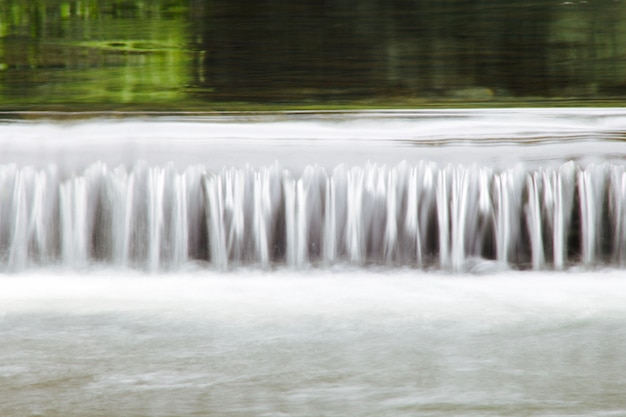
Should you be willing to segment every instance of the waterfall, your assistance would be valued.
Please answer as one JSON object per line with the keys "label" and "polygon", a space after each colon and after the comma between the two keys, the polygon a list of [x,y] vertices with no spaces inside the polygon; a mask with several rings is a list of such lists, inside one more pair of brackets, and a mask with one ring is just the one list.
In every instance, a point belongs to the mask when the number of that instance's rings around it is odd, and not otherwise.
{"label": "waterfall", "polygon": [[0,267],[7,272],[54,264],[75,268],[102,263],[151,271],[176,270],[193,261],[220,270],[249,264],[264,269],[282,265],[300,269],[338,264],[402,266],[463,271],[476,260],[486,260],[511,269],[563,269],[577,264],[589,267],[626,264],[626,167],[616,161],[582,165],[571,161],[550,167],[537,167],[525,162],[501,170],[479,165],[438,165],[427,160],[413,164],[348,166],[340,165],[329,171],[319,166],[307,166],[301,173],[280,169],[277,165],[261,168],[226,168],[214,172],[199,164],[178,171],[172,164],[153,166],[140,162],[128,169],[97,163],[78,173],[62,174],[55,165],[40,169],[12,164],[0,166]]}

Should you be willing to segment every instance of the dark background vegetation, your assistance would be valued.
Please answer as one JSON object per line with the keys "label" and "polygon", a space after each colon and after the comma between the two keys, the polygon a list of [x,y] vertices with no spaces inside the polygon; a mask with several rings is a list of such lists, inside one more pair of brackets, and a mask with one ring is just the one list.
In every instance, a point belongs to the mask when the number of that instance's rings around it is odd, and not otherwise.
{"label": "dark background vegetation", "polygon": [[359,0],[147,0],[143,1],[117,0],[0,0],[0,108],[5,109],[135,109],[193,110],[267,108],[381,107],[464,106],[582,104],[619,104],[626,95],[626,4],[619,0]]}

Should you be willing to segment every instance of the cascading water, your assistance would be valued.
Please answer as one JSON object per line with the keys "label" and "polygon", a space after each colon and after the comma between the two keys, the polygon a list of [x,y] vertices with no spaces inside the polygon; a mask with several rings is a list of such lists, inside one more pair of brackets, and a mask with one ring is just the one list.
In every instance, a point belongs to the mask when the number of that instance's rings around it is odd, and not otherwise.
{"label": "cascading water", "polygon": [[457,111],[185,116],[58,122],[40,121],[0,121],[0,337],[0,416],[43,416],[90,417],[113,416],[410,416],[626,416],[626,152],[626,113],[621,109],[541,110]]}
{"label": "cascading water", "polygon": [[297,269],[341,263],[405,266],[463,271],[476,260],[485,259],[513,268],[562,269],[575,263],[590,266],[614,262],[622,264],[626,258],[626,165],[613,162],[583,165],[571,161],[550,168],[521,163],[500,171],[486,166],[453,164],[440,165],[432,162],[402,163],[392,167],[372,164],[350,167],[340,165],[329,171],[317,165],[307,166],[299,176],[278,167],[209,170],[201,165],[178,170],[172,165],[152,166],[140,162],[128,170],[99,163],[89,166],[84,172],[64,178],[54,166],[43,169],[5,165],[0,167],[0,252],[4,270],[22,270],[30,266],[60,263],[69,267],[80,267],[95,262],[157,270],[176,270],[192,260],[208,261],[212,268],[222,269],[239,265],[255,265],[263,268],[284,264]]}

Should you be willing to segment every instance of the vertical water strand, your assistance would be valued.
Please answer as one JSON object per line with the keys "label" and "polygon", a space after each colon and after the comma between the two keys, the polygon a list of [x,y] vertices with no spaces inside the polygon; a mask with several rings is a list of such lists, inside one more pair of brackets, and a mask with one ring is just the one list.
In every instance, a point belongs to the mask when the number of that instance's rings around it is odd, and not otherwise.
{"label": "vertical water strand", "polygon": [[497,259],[500,263],[508,265],[509,261],[509,256],[511,237],[512,234],[510,225],[511,221],[511,210],[510,193],[512,178],[512,174],[507,171],[495,175],[494,184],[496,199],[496,253]]}
{"label": "vertical water strand", "polygon": [[540,198],[540,190],[541,172],[534,172],[529,175],[527,180],[528,202],[525,208],[526,218],[531,244],[531,251],[532,265],[534,269],[539,269],[544,266],[545,258],[543,245],[542,226]]}
{"label": "vertical water strand", "polygon": [[524,187],[527,183],[528,172],[526,166],[518,165],[499,174],[494,177],[495,195],[496,224],[497,256],[498,261],[508,265],[518,260],[520,252],[519,247],[521,243],[520,225],[521,227],[520,217],[523,213],[522,204],[522,195]]}
{"label": "vertical water strand", "polygon": [[[607,208],[607,196],[608,198],[607,182],[609,178],[609,164],[605,162],[593,167],[593,178],[595,193],[595,197],[594,201],[596,214],[595,225],[596,234],[594,238],[596,243],[596,255],[605,255],[609,250],[610,245],[604,245],[609,239],[605,236],[610,233]],[[597,257],[596,261],[605,260]]]}
{"label": "vertical water strand", "polygon": [[[361,206],[359,210],[360,216],[360,234],[359,239],[360,243],[361,253],[359,262],[363,263],[373,259],[380,260],[376,258],[376,245],[380,243],[384,237],[383,234],[384,229],[380,224],[383,214],[381,205],[385,205],[384,192],[384,186],[378,186],[379,176],[379,165],[368,163],[363,172],[363,182]],[[378,192],[382,187],[383,196]]]}
{"label": "vertical water strand", "polygon": [[323,261],[327,264],[331,264],[336,261],[337,251],[337,223],[336,200],[336,180],[334,175],[326,178],[325,203],[324,211],[323,254]]}
{"label": "vertical water strand", "polygon": [[68,180],[61,184],[59,192],[60,198],[59,205],[60,203],[61,237],[61,254],[63,263],[67,266],[72,263],[73,253],[73,222],[72,220],[74,215],[72,206],[73,192],[72,180]]}
{"label": "vertical water strand", "polygon": [[479,168],[479,212],[484,216],[489,216],[492,211],[492,204],[490,194],[490,187],[489,180],[493,175],[491,171],[487,168]]}
{"label": "vertical water strand", "polygon": [[125,197],[122,209],[121,240],[119,258],[122,265],[128,265],[131,247],[132,231],[132,221],[134,214],[134,206],[136,178],[135,171],[130,173],[124,192]]}
{"label": "vertical water strand", "polygon": [[87,217],[87,182],[85,176],[81,177],[74,177],[61,184],[60,189],[60,202],[62,259],[64,264],[71,267],[82,266],[86,263],[88,254]]}
{"label": "vertical water strand", "polygon": [[205,179],[207,175],[204,167],[200,165],[195,165],[186,168],[183,175],[186,192],[185,198],[187,210],[187,235],[188,233],[187,251],[189,259],[207,259],[209,255],[207,212],[208,202],[208,193],[206,192]]}
{"label": "vertical water strand", "polygon": [[58,224],[57,210],[58,206],[58,173],[56,167],[50,166],[36,174],[33,202],[33,211],[31,214],[29,229],[34,238],[34,246],[38,253],[39,262],[49,262],[55,255],[55,240]]}
{"label": "vertical water strand", "polygon": [[13,163],[9,165],[0,165],[0,261],[8,263],[8,257],[10,252],[12,227],[13,197],[15,182],[15,178],[17,169]]}
{"label": "vertical water strand", "polygon": [[45,202],[45,194],[48,187],[46,172],[42,171],[33,172],[32,178],[30,179],[32,192],[32,196],[30,199],[30,211],[28,220],[27,237],[28,243],[27,252],[27,256],[32,262],[37,257],[41,259],[46,257],[47,248],[46,241],[46,234],[44,206]]}
{"label": "vertical water strand", "polygon": [[503,189],[507,196],[508,206],[508,228],[507,249],[507,264],[511,264],[516,262],[525,261],[524,257],[527,252],[523,248],[527,231],[522,229],[524,224],[525,209],[525,205],[527,197],[527,188],[528,168],[523,164],[517,164],[512,168],[507,171],[506,184]]}
{"label": "vertical water strand", "polygon": [[617,194],[616,199],[620,200],[616,207],[616,211],[620,212],[617,218],[619,221],[619,232],[616,237],[615,251],[617,255],[617,258],[622,266],[626,261],[626,172],[622,166],[619,175],[619,182],[617,182],[616,190]]}
{"label": "vertical water strand", "polygon": [[165,170],[157,167],[149,169],[148,178],[148,225],[149,229],[148,254],[148,266],[151,272],[157,271],[160,265],[161,257],[161,240],[164,226],[163,215],[164,179]]}
{"label": "vertical water strand", "polygon": [[304,181],[302,177],[297,181],[296,190],[296,244],[295,248],[296,254],[296,266],[302,268],[308,260],[308,245],[307,210],[307,191],[304,187]]}
{"label": "vertical water strand", "polygon": [[591,165],[578,171],[578,181],[580,200],[581,220],[582,260],[584,265],[590,265],[596,261],[596,257],[601,229],[604,188],[606,174],[605,169],[606,165]]}
{"label": "vertical water strand", "polygon": [[134,172],[128,174],[123,166],[119,166],[109,175],[107,183],[111,202],[111,207],[112,219],[111,226],[112,254],[113,262],[118,265],[123,266],[128,266],[129,261],[132,226],[135,176]]}
{"label": "vertical water strand", "polygon": [[254,209],[253,232],[257,260],[263,268],[268,268],[270,259],[269,254],[269,244],[268,229],[271,218],[271,211],[270,178],[269,170],[265,169],[254,174]]}
{"label": "vertical water strand", "polygon": [[57,259],[59,247],[58,243],[59,235],[59,183],[60,181],[58,168],[54,165],[49,165],[46,170],[47,174],[47,180],[44,203],[44,217],[42,226],[46,231],[47,248],[44,261],[51,261]]}
{"label": "vertical water strand", "polygon": [[111,249],[110,221],[107,217],[110,213],[104,201],[104,182],[108,175],[108,168],[103,162],[98,162],[89,166],[83,173],[86,183],[84,199],[85,209],[85,226],[84,233],[86,246],[85,249],[85,259],[79,262],[85,264],[93,258],[95,260],[103,260],[110,257]]}
{"label": "vertical water strand", "polygon": [[619,255],[620,251],[620,244],[622,232],[621,207],[620,197],[621,175],[622,174],[615,166],[611,166],[610,171],[609,186],[608,213],[614,235],[613,236],[611,258],[613,262],[621,263]]}
{"label": "vertical water strand", "polygon": [[611,166],[611,176],[610,197],[609,204],[610,215],[614,232],[613,241],[613,247],[612,260],[620,265],[624,265],[626,258],[626,172],[622,166]]}
{"label": "vertical water strand", "polygon": [[224,194],[223,207],[224,212],[223,217],[225,231],[226,247],[227,256],[233,261],[240,262],[244,260],[246,253],[246,215],[245,211],[247,207],[246,200],[246,192],[247,174],[253,170],[249,167],[244,170],[231,168],[223,171],[222,174],[223,190]]}
{"label": "vertical water strand", "polygon": [[224,224],[224,207],[222,185],[221,178],[214,174],[208,174],[204,180],[207,204],[207,224],[209,240],[211,260],[214,266],[220,269],[224,269],[228,267],[228,256],[226,246]]}
{"label": "vertical water strand", "polygon": [[462,183],[462,166],[456,166],[451,171],[450,213],[450,265],[454,271],[459,271],[463,260],[464,237],[463,233],[464,231],[463,222],[466,211],[460,207],[466,200],[460,195],[466,192]]}
{"label": "vertical water strand", "polygon": [[450,252],[449,239],[450,241],[449,228],[450,223],[449,212],[448,183],[448,169],[442,169],[438,172],[437,179],[436,201],[437,209],[437,214],[439,230],[439,248],[440,266],[447,269],[450,265]]}
{"label": "vertical water strand", "polygon": [[416,167],[412,167],[409,171],[409,177],[406,192],[406,207],[404,223],[404,230],[409,247],[414,250],[415,261],[420,267],[422,264],[422,256],[421,239],[418,218],[418,175]]}
{"label": "vertical water strand", "polygon": [[395,260],[397,249],[398,228],[397,219],[397,200],[398,178],[397,167],[389,170],[387,177],[386,194],[386,219],[384,243],[384,259],[387,264],[391,263]]}
{"label": "vertical water strand", "polygon": [[555,269],[560,270],[564,268],[567,254],[567,243],[571,217],[573,201],[574,189],[573,179],[575,167],[572,161],[560,166],[558,170],[551,173],[551,180],[554,197],[554,202],[552,222],[553,232],[553,243],[554,265]]}
{"label": "vertical water strand", "polygon": [[28,167],[17,171],[15,177],[12,201],[13,202],[11,219],[12,229],[10,241],[9,268],[12,270],[21,270],[25,268],[27,262],[28,248],[28,238],[27,234],[28,224],[28,214],[27,189],[28,177],[32,175],[33,168]]}
{"label": "vertical water strand", "polygon": [[173,197],[174,203],[172,217],[170,224],[170,235],[172,239],[171,267],[176,269],[181,267],[188,259],[188,243],[189,239],[188,226],[187,191],[187,185],[184,174],[175,173],[173,180]]}
{"label": "vertical water strand", "polygon": [[542,195],[541,200],[542,210],[541,214],[542,218],[542,230],[544,242],[544,256],[547,256],[546,252],[554,249],[554,230],[555,226],[554,222],[555,204],[555,186],[551,180],[554,169],[550,168],[541,171],[541,185]]}
{"label": "vertical water strand", "polygon": [[466,173],[467,181],[466,187],[467,191],[466,202],[466,241],[468,241],[468,245],[465,250],[467,255],[482,257],[486,255],[486,249],[491,249],[490,245],[493,239],[493,230],[495,226],[494,211],[491,193],[491,180],[493,177],[493,172],[488,167],[478,167],[474,166]]}
{"label": "vertical water strand", "polygon": [[124,215],[123,208],[126,204],[125,199],[125,192],[127,180],[125,171],[122,167],[118,167],[110,173],[105,180],[105,192],[110,205],[111,217],[111,228],[110,232],[112,245],[111,250],[111,259],[114,265],[122,265],[121,260],[122,257],[120,248],[122,239],[122,234],[121,230],[124,222]]}
{"label": "vertical water strand", "polygon": [[384,260],[385,227],[387,215],[387,197],[389,190],[387,190],[387,180],[388,172],[386,166],[371,165],[369,163],[364,174],[364,184],[362,200],[361,217],[361,226],[363,229],[360,238],[362,242],[361,246],[363,250],[362,255],[362,261],[373,260],[380,262]]}
{"label": "vertical water strand", "polygon": [[304,211],[305,217],[304,223],[306,230],[306,256],[308,262],[315,263],[323,259],[323,242],[324,208],[325,182],[327,175],[324,169],[316,165],[306,168],[302,177],[303,183],[304,195],[306,199],[305,204],[306,210]]}
{"label": "vertical water strand", "polygon": [[552,216],[553,238],[553,250],[554,268],[561,271],[564,267],[564,262],[566,246],[565,237],[565,229],[563,208],[563,180],[560,173],[552,170],[550,177],[551,187],[554,191],[554,204]]}
{"label": "vertical water strand", "polygon": [[363,231],[362,216],[364,177],[364,171],[358,167],[354,167],[347,172],[347,206],[346,231],[345,236],[347,253],[350,261],[356,263],[360,263],[364,261],[365,247],[365,243],[362,237]]}
{"label": "vertical water strand", "polygon": [[462,269],[465,260],[466,220],[468,213],[468,196],[470,185],[468,179],[470,171],[462,166],[458,166],[453,170],[452,177],[451,214],[451,258],[453,270],[458,271]]}
{"label": "vertical water strand", "polygon": [[177,215],[177,206],[181,203],[177,200],[179,196],[176,191],[176,180],[177,172],[172,162],[168,162],[164,167],[158,169],[162,177],[161,205],[156,207],[160,209],[161,213],[160,228],[159,258],[154,271],[169,269],[174,267],[174,257],[177,249],[175,246],[176,235],[178,231],[176,228],[178,224]]}
{"label": "vertical water strand", "polygon": [[285,171],[283,179],[284,206],[285,220],[286,258],[288,266],[295,266],[296,264],[296,213],[296,183],[289,173]]}
{"label": "vertical water strand", "polygon": [[578,183],[580,199],[581,221],[582,260],[584,264],[590,264],[593,260],[593,254],[595,249],[594,240],[594,219],[595,217],[593,201],[593,190],[591,182],[590,170],[580,170],[578,174]]}
{"label": "vertical water strand", "polygon": [[285,174],[283,181],[283,190],[285,198],[286,249],[287,259],[288,266],[302,268],[308,260],[308,218],[307,197],[310,180],[305,187],[304,177],[295,181],[289,174]]}
{"label": "vertical water strand", "polygon": [[418,171],[422,178],[421,185],[418,191],[418,208],[419,214],[418,218],[419,254],[419,260],[420,266],[427,254],[426,251],[430,249],[431,245],[430,238],[430,231],[433,227],[435,223],[433,219],[433,213],[437,213],[437,202],[438,200],[435,181],[435,173],[440,169],[433,163],[424,164],[420,162]]}
{"label": "vertical water strand", "polygon": [[615,251],[616,257],[622,265],[626,263],[626,170],[623,166],[619,171],[615,168],[619,175],[617,184],[615,188],[617,194],[615,198],[620,201],[616,205],[616,210],[620,215],[615,219],[619,221],[619,229],[620,233],[616,235]]}
{"label": "vertical water strand", "polygon": [[323,221],[324,227],[324,260],[327,264],[336,262],[340,256],[344,256],[346,251],[347,203],[347,197],[348,193],[347,188],[347,171],[344,165],[340,165],[334,168],[331,176],[326,179],[327,185],[325,193],[330,196],[330,200],[326,199],[325,206],[331,211],[325,210]]}

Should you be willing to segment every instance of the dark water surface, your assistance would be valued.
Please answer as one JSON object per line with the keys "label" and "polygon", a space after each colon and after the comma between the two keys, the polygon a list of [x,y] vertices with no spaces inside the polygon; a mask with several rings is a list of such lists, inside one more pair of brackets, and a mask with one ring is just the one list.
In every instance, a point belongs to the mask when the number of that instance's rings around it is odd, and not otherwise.
{"label": "dark water surface", "polygon": [[41,0],[22,1],[0,0],[0,109],[24,109],[168,109],[235,109],[275,107],[334,106],[513,105],[603,103],[619,104],[626,95],[626,5],[621,0],[511,0],[401,0],[327,1],[223,0],[87,1]]}

